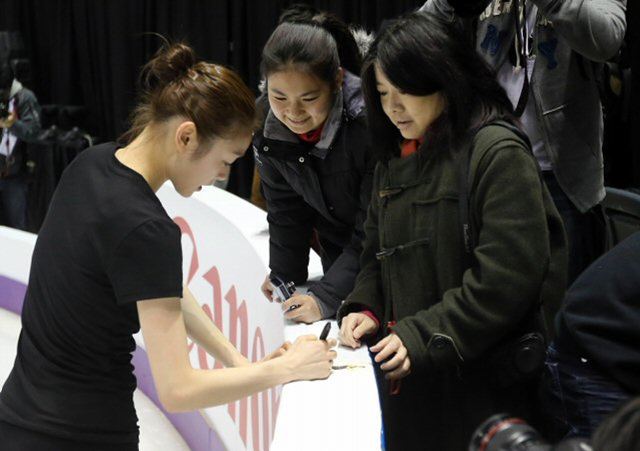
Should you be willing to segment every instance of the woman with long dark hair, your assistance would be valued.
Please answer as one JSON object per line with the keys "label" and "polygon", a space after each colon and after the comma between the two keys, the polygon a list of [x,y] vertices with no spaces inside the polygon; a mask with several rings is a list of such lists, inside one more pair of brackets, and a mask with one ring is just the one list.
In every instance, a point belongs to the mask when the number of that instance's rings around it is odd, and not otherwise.
{"label": "woman with long dark hair", "polygon": [[[531,419],[532,392],[544,355],[544,321],[538,303],[542,297],[550,314],[564,292],[565,246],[561,220],[546,189],[542,184],[526,138],[517,127],[506,94],[456,25],[448,25],[425,13],[411,13],[391,22],[377,37],[365,61],[362,78],[372,143],[379,159],[374,178],[373,194],[365,226],[366,238],[355,288],[338,311],[343,345],[357,347],[366,341],[375,359],[387,450],[461,450],[467,447],[474,429],[491,414],[503,410]],[[526,365],[511,359],[510,346],[519,351],[520,339],[535,352],[525,358]]]}

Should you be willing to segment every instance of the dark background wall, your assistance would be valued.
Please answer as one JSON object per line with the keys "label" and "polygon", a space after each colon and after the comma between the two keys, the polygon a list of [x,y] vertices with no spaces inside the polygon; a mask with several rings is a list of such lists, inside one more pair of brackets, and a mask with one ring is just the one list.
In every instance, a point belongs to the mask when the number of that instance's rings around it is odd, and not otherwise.
{"label": "dark background wall", "polygon": [[[43,104],[54,103],[86,105],[89,110],[87,127],[101,139],[111,139],[123,131],[128,113],[135,100],[135,84],[139,69],[158,47],[161,40],[147,33],[154,32],[174,40],[184,39],[193,46],[201,58],[236,67],[254,91],[258,81],[258,69],[261,47],[276,24],[278,16],[283,8],[295,2],[279,0],[0,0],[0,30],[21,30],[32,68],[32,87]],[[419,6],[421,1],[327,0],[307,2],[339,14],[348,22],[359,23],[373,30],[380,21]]]}
{"label": "dark background wall", "polygon": [[[86,109],[81,125],[100,141],[113,140],[125,130],[129,112],[135,102],[137,74],[140,68],[161,43],[150,31],[174,40],[184,39],[193,46],[202,58],[235,67],[253,90],[257,92],[259,56],[262,46],[275,26],[281,10],[296,1],[274,0],[0,0],[0,30],[21,31],[31,69],[29,85],[43,104],[83,105]],[[640,97],[637,91],[632,94],[629,122],[636,125],[617,127],[610,147],[617,147],[609,157],[614,185],[640,185]],[[339,14],[347,23],[358,24],[373,32],[383,20],[421,6],[423,0],[318,0],[303,2]],[[640,86],[638,30],[633,29],[639,22],[639,8],[629,3],[629,47],[636,70],[633,74],[635,86]],[[239,178],[236,169],[229,188],[245,195],[246,180]]]}
{"label": "dark background wall", "polygon": [[637,1],[631,0],[628,4],[628,40],[630,47],[632,74],[632,86],[636,87],[635,91],[631,91],[631,100],[630,104],[631,116],[631,125],[629,128],[629,146],[631,150],[631,159],[629,162],[632,168],[632,185],[636,187],[640,187],[640,6]]}
{"label": "dark background wall", "polygon": [[[149,32],[158,33],[172,40],[185,40],[194,47],[201,58],[235,67],[253,90],[257,93],[259,57],[263,45],[276,24],[282,9],[296,2],[283,0],[0,0],[0,30],[21,31],[31,68],[29,86],[37,95],[41,104],[85,105],[87,111],[80,125],[101,141],[114,140],[126,129],[128,115],[136,99],[136,85],[139,69],[162,42]],[[416,8],[422,4],[422,0],[325,0],[307,2],[321,9],[336,13],[348,23],[359,24],[374,31],[382,20]],[[253,164],[248,157],[235,166],[228,189],[248,197],[247,168]]]}

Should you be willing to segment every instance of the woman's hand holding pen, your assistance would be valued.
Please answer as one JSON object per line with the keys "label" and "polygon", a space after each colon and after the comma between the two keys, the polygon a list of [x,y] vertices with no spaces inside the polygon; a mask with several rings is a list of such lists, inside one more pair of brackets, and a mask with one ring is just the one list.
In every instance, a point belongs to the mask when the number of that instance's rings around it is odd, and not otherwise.
{"label": "woman's hand holding pen", "polygon": [[335,339],[319,340],[315,335],[305,335],[297,338],[291,346],[282,357],[286,362],[290,369],[291,379],[289,381],[300,380],[326,379],[330,374],[333,361],[337,355],[335,351],[331,349],[337,344]]}
{"label": "woman's hand holding pen", "polygon": [[305,294],[295,294],[282,304],[282,308],[285,318],[297,322],[301,322],[309,324],[322,319],[320,308],[314,298]]}
{"label": "woman's hand holding pen", "polygon": [[369,349],[377,354],[374,359],[377,363],[385,362],[380,365],[381,369],[387,373],[385,377],[390,380],[398,380],[403,378],[410,374],[411,362],[407,350],[399,336],[392,332]]}
{"label": "woman's hand holding pen", "polygon": [[355,312],[357,313],[351,313],[342,319],[340,333],[340,341],[343,346],[349,346],[353,348],[357,348],[361,346],[361,338],[367,335],[375,333],[379,327],[372,318],[364,314]]}

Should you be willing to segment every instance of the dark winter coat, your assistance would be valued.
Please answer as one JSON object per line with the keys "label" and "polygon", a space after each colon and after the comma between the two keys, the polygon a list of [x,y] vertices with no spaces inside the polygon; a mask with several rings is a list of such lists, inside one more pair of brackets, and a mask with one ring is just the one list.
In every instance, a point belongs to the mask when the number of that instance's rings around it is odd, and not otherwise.
{"label": "dark winter coat", "polygon": [[467,450],[472,431],[490,415],[500,411],[526,416],[530,394],[523,384],[502,380],[496,367],[486,363],[496,347],[514,333],[521,322],[530,316],[542,295],[551,308],[556,308],[564,292],[566,257],[564,232],[560,217],[546,188],[542,183],[533,157],[525,143],[509,129],[495,125],[482,128],[476,136],[471,163],[470,210],[478,231],[478,243],[474,250],[475,263],[467,270],[464,261],[464,242],[460,217],[460,155],[440,149],[421,150],[405,159],[395,158],[376,167],[372,199],[365,227],[366,238],[356,287],[338,311],[339,322],[348,312],[369,309],[381,322],[381,330],[370,342],[376,342],[390,332],[388,321],[396,320],[393,330],[407,347],[412,373],[402,380],[399,394],[392,396],[381,371],[376,367],[383,412],[387,450]]}
{"label": "dark winter coat", "polygon": [[591,361],[607,376],[635,395],[640,394],[640,326],[640,231],[627,238],[590,265],[571,286],[565,298],[562,308],[556,317],[556,325],[558,342],[562,341],[562,352],[572,352],[575,356],[584,357]]}
{"label": "dark winter coat", "polygon": [[321,258],[325,274],[320,281],[312,284],[309,288],[319,302],[323,317],[333,316],[340,303],[352,289],[359,266],[359,258],[362,248],[363,224],[371,194],[371,187],[374,162],[366,130],[364,107],[359,78],[345,71],[342,89],[335,96],[333,105],[322,132],[320,141],[314,145],[303,142],[272,114],[265,95],[258,101],[266,110],[264,126],[255,133],[253,143],[256,162],[267,207],[270,238],[270,270],[285,280],[301,284],[307,281],[310,243],[315,230],[321,249]]}

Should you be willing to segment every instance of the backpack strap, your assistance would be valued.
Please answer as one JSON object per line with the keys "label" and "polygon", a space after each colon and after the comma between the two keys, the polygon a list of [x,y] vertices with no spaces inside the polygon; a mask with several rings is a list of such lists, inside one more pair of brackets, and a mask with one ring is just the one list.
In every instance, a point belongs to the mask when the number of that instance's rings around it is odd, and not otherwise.
{"label": "backpack strap", "polygon": [[[471,188],[475,174],[471,172],[471,162],[473,155],[478,160],[490,147],[488,146],[481,149],[475,149],[476,139],[477,134],[482,128],[493,125],[497,126],[501,126],[511,131],[526,143],[528,149],[532,148],[528,137],[524,132],[514,125],[504,120],[497,120],[481,126],[474,134],[470,144],[462,148],[460,170],[460,188],[459,213],[462,226],[462,231],[464,243],[464,251],[463,260],[465,269],[471,267],[475,260],[473,255],[473,251],[477,245],[478,241],[478,235],[477,228],[472,219],[471,208]],[[540,176],[542,181],[542,176],[538,170]]]}
{"label": "backpack strap", "polygon": [[[490,353],[488,358],[499,370],[497,374],[498,382],[507,385],[522,378],[531,379],[537,377],[542,370],[546,353],[546,342],[550,336],[550,325],[545,321],[544,310],[544,295],[547,276],[545,273],[540,289],[538,300],[531,310],[506,338],[499,343]],[[506,138],[494,140],[486,145],[476,148],[476,137],[481,128],[488,126],[501,126],[513,132],[517,137],[522,140],[531,153],[530,141],[524,132],[509,122],[499,120],[487,124],[477,130],[470,145],[466,146],[462,149],[460,172],[460,197],[459,206],[463,237],[465,242],[463,261],[467,270],[475,263],[473,252],[478,242],[478,234],[471,211],[471,194],[470,189],[473,184],[474,173],[471,169],[477,169],[478,163],[486,152],[496,144]],[[538,168],[539,179],[543,185],[542,172]]]}
{"label": "backpack strap", "polygon": [[[531,153],[531,145],[528,136],[516,126],[503,120],[497,120],[484,125],[476,131],[471,143],[462,149],[460,172],[460,190],[459,211],[464,242],[464,251],[463,260],[465,269],[470,268],[475,262],[473,251],[478,243],[478,232],[473,220],[471,205],[471,188],[476,173],[470,169],[477,169],[477,164],[488,150],[502,139],[492,141],[486,146],[475,148],[477,133],[483,128],[489,126],[501,126],[511,131],[524,142]],[[540,297],[528,319],[524,320],[524,329],[539,331],[546,337],[550,336],[551,325],[546,323],[543,313],[544,296],[546,281],[543,281],[540,292]],[[544,185],[541,171],[538,166],[538,172],[540,183]],[[473,159],[475,165],[471,164]]]}

